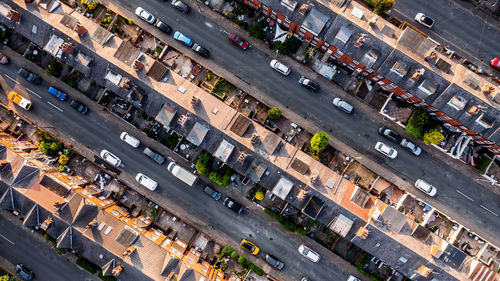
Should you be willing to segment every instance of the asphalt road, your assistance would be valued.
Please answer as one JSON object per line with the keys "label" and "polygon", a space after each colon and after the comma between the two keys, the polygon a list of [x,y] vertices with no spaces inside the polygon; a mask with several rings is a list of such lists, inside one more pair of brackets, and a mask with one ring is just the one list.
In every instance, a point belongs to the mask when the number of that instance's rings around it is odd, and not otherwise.
{"label": "asphalt road", "polygon": [[[23,263],[28,268],[33,271],[36,280],[68,281],[69,280],[94,281],[100,280],[97,277],[80,268],[75,264],[69,260],[59,255],[44,241],[33,236],[38,234],[27,233],[28,231],[20,225],[13,223],[8,219],[4,217],[4,214],[0,214],[0,255],[13,264]],[[13,272],[13,268],[9,268],[9,271]]]}
{"label": "asphalt road", "polygon": [[[135,183],[134,177],[139,172],[143,172],[158,182],[159,186],[155,192],[150,191],[136,184],[136,188],[140,188],[142,193],[147,195],[160,205],[170,207],[174,204],[186,210],[188,214],[207,225],[196,225],[203,228],[210,224],[214,229],[223,234],[236,243],[240,242],[242,238],[247,238],[258,245],[262,249],[257,258],[263,258],[266,253],[272,253],[281,259],[285,264],[284,273],[296,280],[306,275],[314,280],[346,280],[348,275],[337,263],[328,261],[333,258],[334,254],[325,249],[314,249],[323,254],[320,262],[315,264],[300,256],[297,250],[300,244],[298,240],[279,229],[274,225],[268,225],[252,212],[247,212],[242,215],[237,215],[222,205],[223,198],[217,202],[201,191],[204,185],[200,180],[195,187],[189,187],[167,171],[166,164],[159,165],[143,154],[144,144],[136,150],[119,139],[121,131],[100,115],[92,111],[83,116],[70,106],[68,101],[60,101],[48,94],[47,90],[49,86],[44,83],[38,86],[30,84],[22,78],[12,75],[17,72],[18,67],[12,64],[0,66],[0,72],[8,85],[28,95],[33,104],[31,109],[27,111],[17,107],[19,113],[31,120],[43,120],[73,140],[88,147],[98,155],[102,149],[107,149],[121,159],[123,164],[121,177],[127,179],[129,183]],[[4,93],[0,98],[4,102],[8,101]],[[15,79],[20,83],[16,85]],[[242,253],[242,249],[237,250]]]}
{"label": "asphalt road", "polygon": [[[323,90],[317,93],[312,93],[296,83],[301,75],[300,69],[293,69],[289,76],[285,77],[270,68],[269,63],[272,58],[256,48],[251,48],[244,51],[229,43],[227,38],[230,33],[238,30],[226,30],[210,20],[201,13],[206,8],[200,2],[200,7],[193,7],[188,15],[183,14],[174,9],[167,2],[139,0],[134,2],[123,0],[115,0],[121,7],[133,12],[138,5],[149,11],[154,11],[154,15],[173,27],[174,31],[179,30],[206,48],[211,52],[210,62],[232,73],[250,85],[246,91],[251,93],[260,91],[278,103],[310,121],[337,139],[349,145],[361,155],[386,168],[406,181],[412,183],[421,178],[436,186],[438,190],[437,196],[431,198],[413,188],[409,190],[460,223],[496,245],[500,245],[500,238],[497,234],[500,230],[500,199],[496,194],[476,183],[480,176],[475,179],[468,178],[447,164],[425,152],[418,158],[380,136],[377,131],[379,126],[373,119],[355,110],[354,115],[348,115],[335,108],[332,104],[333,93],[338,96],[347,96],[345,92],[340,92],[322,77],[310,77],[318,81]],[[382,141],[398,149],[400,155],[392,161],[374,150],[374,146],[377,141]],[[173,43],[173,38],[155,31],[164,41],[176,47],[181,45]],[[178,47],[182,51],[192,56],[193,52],[185,47]],[[148,24],[136,17],[136,22],[143,27]],[[493,36],[488,40],[494,40]],[[197,57],[201,62],[205,61]]]}

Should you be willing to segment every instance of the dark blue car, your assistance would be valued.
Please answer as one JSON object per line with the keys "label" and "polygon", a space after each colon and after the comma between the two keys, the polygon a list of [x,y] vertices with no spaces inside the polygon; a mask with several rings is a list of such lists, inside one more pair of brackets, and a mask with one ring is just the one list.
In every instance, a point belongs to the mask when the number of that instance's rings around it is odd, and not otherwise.
{"label": "dark blue car", "polygon": [[58,99],[62,101],[63,101],[67,99],[67,94],[51,86],[48,90],[49,93]]}

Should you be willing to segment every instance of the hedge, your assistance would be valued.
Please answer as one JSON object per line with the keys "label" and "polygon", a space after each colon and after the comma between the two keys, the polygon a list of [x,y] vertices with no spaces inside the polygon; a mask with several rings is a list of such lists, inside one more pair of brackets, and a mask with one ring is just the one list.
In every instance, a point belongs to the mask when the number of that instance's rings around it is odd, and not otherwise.
{"label": "hedge", "polygon": [[82,257],[79,257],[76,261],[75,263],[84,269],[93,274],[95,274],[99,269],[99,267],[93,263],[86,259]]}

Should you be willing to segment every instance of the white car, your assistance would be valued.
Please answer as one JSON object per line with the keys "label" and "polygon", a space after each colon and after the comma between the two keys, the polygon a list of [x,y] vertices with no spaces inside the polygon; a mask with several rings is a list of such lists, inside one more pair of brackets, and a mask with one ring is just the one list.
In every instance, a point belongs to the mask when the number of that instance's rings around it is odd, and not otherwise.
{"label": "white car", "polygon": [[101,151],[100,156],[107,162],[112,165],[117,167],[120,166],[121,162],[121,160],[116,156],[105,149]]}
{"label": "white car", "polygon": [[352,114],[353,106],[341,99],[337,97],[333,99],[333,104],[340,109],[345,112],[350,114],[351,112]]}
{"label": "white car", "polygon": [[131,146],[135,148],[136,148],[140,145],[140,141],[136,138],[132,136],[126,132],[122,132],[120,136],[120,139]]}
{"label": "white car", "polygon": [[414,155],[418,156],[421,154],[421,150],[422,151],[420,147],[410,141],[406,139],[402,139],[402,140],[400,144],[402,146],[414,154]]}
{"label": "white car", "polygon": [[361,281],[361,280],[357,278],[352,275],[350,275],[347,280],[348,281]]}
{"label": "white car", "polygon": [[141,173],[138,173],[136,176],[136,181],[150,190],[154,191],[157,188],[158,184],[158,183],[145,175]]}
{"label": "white car", "polygon": [[415,17],[415,21],[416,21],[421,24],[429,28],[430,28],[433,26],[434,22],[434,20],[429,17],[425,16],[425,14],[421,13],[417,13]]}
{"label": "white car", "polygon": [[147,22],[151,24],[153,24],[155,21],[155,17],[150,13],[141,7],[137,7],[135,11],[135,14],[142,19]]}
{"label": "white car", "polygon": [[299,246],[298,250],[300,254],[301,254],[308,259],[315,263],[319,262],[320,258],[320,255],[308,247],[302,244],[302,245]]}
{"label": "white car", "polygon": [[437,192],[437,190],[435,187],[428,183],[423,180],[419,179],[415,182],[415,187],[417,188],[425,193],[430,196],[434,196]]}
{"label": "white car", "polygon": [[377,142],[375,146],[375,149],[384,155],[392,159],[396,158],[397,154],[397,151],[393,148],[381,142]]}
{"label": "white car", "polygon": [[291,71],[290,68],[278,61],[279,60],[273,59],[270,63],[270,65],[273,69],[286,76],[288,76],[289,75]]}

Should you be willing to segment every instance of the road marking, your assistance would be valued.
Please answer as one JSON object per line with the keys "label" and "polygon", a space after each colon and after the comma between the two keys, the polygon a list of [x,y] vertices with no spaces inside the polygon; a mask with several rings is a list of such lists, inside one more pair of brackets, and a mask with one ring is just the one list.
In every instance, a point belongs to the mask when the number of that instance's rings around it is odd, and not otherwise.
{"label": "road marking", "polygon": [[474,200],[473,199],[462,192],[458,190],[456,190],[458,193],[462,195],[468,199],[473,202]]}
{"label": "road marking", "polygon": [[205,22],[205,25],[210,28],[213,28],[213,24],[209,22]]}
{"label": "road marking", "polygon": [[47,102],[47,103],[55,108],[61,112],[63,112],[63,110],[58,107],[50,102]]}
{"label": "road marking", "polygon": [[16,82],[16,80],[8,75],[6,74],[4,74],[4,76],[10,79],[15,82]]}
{"label": "road marking", "polygon": [[30,89],[28,88],[26,88],[29,92],[41,99],[41,96],[36,93]]}
{"label": "road marking", "polygon": [[15,245],[15,243],[8,239],[4,236],[0,234],[0,236],[6,240],[13,245]]}
{"label": "road marking", "polygon": [[498,217],[498,214],[497,214],[486,207],[482,205],[480,205],[482,208],[489,212]]}

